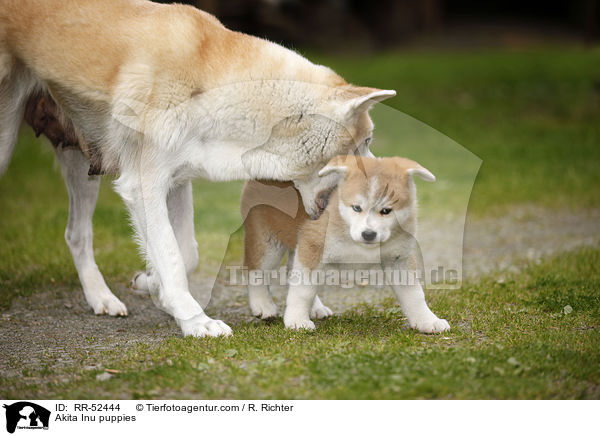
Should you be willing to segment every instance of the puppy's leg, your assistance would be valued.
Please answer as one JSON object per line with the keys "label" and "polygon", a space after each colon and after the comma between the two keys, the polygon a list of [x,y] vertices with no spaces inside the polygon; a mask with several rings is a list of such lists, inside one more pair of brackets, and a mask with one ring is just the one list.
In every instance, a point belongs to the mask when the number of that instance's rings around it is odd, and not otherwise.
{"label": "puppy's leg", "polygon": [[246,219],[245,226],[244,265],[251,271],[262,271],[259,283],[254,283],[252,273],[249,274],[248,293],[250,307],[253,315],[262,319],[268,319],[276,317],[278,313],[277,307],[273,301],[266,278],[270,271],[277,269],[286,250],[283,244],[276,240],[274,236],[267,233],[261,225],[262,224],[251,211]]}
{"label": "puppy's leg", "polygon": [[[418,330],[423,333],[440,333],[450,329],[449,323],[444,319],[438,318],[429,308],[426,302],[422,286],[419,282],[412,284],[405,284],[391,283],[402,310],[408,320],[410,327]],[[391,266],[394,270],[403,271],[413,271],[415,268],[410,265],[415,262],[409,259],[405,261],[398,261]]]}
{"label": "puppy's leg", "polygon": [[108,288],[95,262],[93,251],[92,217],[94,212],[100,183],[100,176],[88,176],[89,161],[77,148],[56,148],[56,155],[59,160],[69,195],[69,214],[65,237],[67,244],[70,249],[84,292],[85,298],[96,314],[108,314],[112,316],[127,316],[127,310],[125,306]]}
{"label": "puppy's leg", "polygon": [[[316,295],[311,310],[310,318],[315,319],[322,319],[333,315],[333,311],[322,303],[318,295]],[[289,249],[288,256],[288,260],[287,264],[288,274],[292,269],[295,256],[295,251]]]}
{"label": "puppy's leg", "polygon": [[295,329],[306,329],[311,330],[315,329],[315,324],[310,319],[310,312],[316,299],[317,287],[310,283],[310,270],[300,263],[299,257],[295,255],[293,273],[288,276],[289,286],[284,317],[284,324],[286,328]]}
{"label": "puppy's leg", "polygon": [[169,174],[164,168],[156,168],[152,163],[163,162],[163,158],[146,161],[142,158],[138,165],[133,165],[128,169],[122,169],[121,175],[115,182],[116,191],[121,195],[130,211],[142,248],[146,253],[153,279],[150,285],[150,292],[159,306],[174,317],[180,326],[185,337],[191,335],[196,337],[227,335],[231,334],[231,328],[221,321],[212,319],[206,315],[199,304],[189,293],[185,262],[170,221],[166,199],[169,189]]}
{"label": "puppy's leg", "polygon": [[313,304],[311,309],[311,313],[310,317],[314,319],[322,319],[331,316],[333,313],[333,311],[322,303],[317,294],[314,299]]}
{"label": "puppy's leg", "polygon": [[[188,181],[172,189],[169,193],[167,199],[167,204],[169,212],[169,218],[175,234],[184,261],[187,274],[190,275],[196,268],[198,264],[198,245],[195,238],[194,223],[194,215],[192,185],[191,181]],[[132,288],[148,291],[152,279],[149,275],[150,271],[146,272],[140,272],[135,275],[132,281]]]}

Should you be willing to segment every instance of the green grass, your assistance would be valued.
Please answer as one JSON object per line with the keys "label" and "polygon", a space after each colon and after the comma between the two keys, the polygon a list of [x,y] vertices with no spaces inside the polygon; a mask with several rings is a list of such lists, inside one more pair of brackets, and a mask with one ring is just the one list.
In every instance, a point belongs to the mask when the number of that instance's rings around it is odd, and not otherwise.
{"label": "green grass", "polygon": [[[316,332],[292,332],[284,329],[281,321],[274,324],[256,323],[235,326],[235,335],[229,338],[171,338],[157,345],[137,345],[125,351],[118,349],[107,353],[99,362],[105,367],[121,371],[108,381],[96,382],[97,370],[86,371],[78,364],[71,382],[30,384],[13,379],[0,382],[0,396],[42,398],[244,398],[323,399],[466,398],[536,399],[541,398],[600,398],[600,249],[587,249],[562,255],[499,282],[492,276],[468,284],[458,291],[430,292],[429,299],[433,310],[448,319],[453,329],[444,335],[427,336],[406,328],[397,308],[391,300],[381,307],[358,306],[350,311],[318,323]],[[47,378],[52,381],[58,375],[49,368]]]}

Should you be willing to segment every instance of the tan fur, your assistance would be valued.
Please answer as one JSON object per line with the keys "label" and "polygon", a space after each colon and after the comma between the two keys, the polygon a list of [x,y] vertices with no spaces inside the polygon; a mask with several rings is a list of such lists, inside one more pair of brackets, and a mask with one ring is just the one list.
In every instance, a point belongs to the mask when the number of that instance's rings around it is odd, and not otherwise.
{"label": "tan fur", "polygon": [[[244,187],[241,199],[241,205],[242,215],[246,217],[244,221],[245,237],[244,265],[251,269],[260,268],[260,260],[268,246],[269,241],[274,240],[280,241],[289,249],[295,249],[297,242],[297,236],[300,228],[309,218],[303,207],[299,194],[291,182],[261,181],[248,181]],[[279,194],[271,188],[276,188],[282,190]]]}
{"label": "tan fur", "polygon": [[[418,163],[408,159],[398,157],[390,158],[362,158],[351,155],[334,157],[327,166],[346,167],[346,175],[329,199],[327,208],[317,220],[311,220],[302,207],[298,192],[294,189],[292,184],[266,181],[252,181],[247,183],[243,191],[241,200],[243,215],[247,217],[244,222],[245,236],[245,264],[249,269],[259,268],[260,260],[268,246],[268,241],[274,239],[282,243],[290,250],[295,250],[302,264],[309,269],[315,269],[321,263],[327,237],[346,239],[350,238],[344,221],[339,212],[338,203],[341,202],[349,206],[357,194],[368,195],[370,182],[377,178],[378,186],[375,196],[390,198],[389,204],[398,209],[408,206],[410,199],[408,170],[421,167]],[[412,213],[406,224],[408,228],[400,231],[415,229],[416,213]],[[297,203],[300,209],[297,214],[290,214],[283,211],[290,210],[290,203]],[[289,188],[278,196],[273,195],[272,186]]]}
{"label": "tan fur", "polygon": [[[118,157],[106,149],[103,137],[84,137],[79,132],[91,129],[81,125],[81,108],[97,113],[108,112],[125,90],[129,98],[159,111],[172,108],[207,90],[256,79],[298,81],[325,86],[324,101],[354,97],[377,91],[372,88],[352,86],[328,67],[315,65],[301,56],[267,41],[227,29],[214,17],[191,6],[158,4],[143,0],[0,0],[0,83],[7,78],[15,63],[22,63],[43,85],[64,113],[65,125],[74,124],[82,151],[92,160],[98,160],[94,152],[103,157],[103,172],[119,173]],[[365,110],[357,116],[357,121],[346,125],[348,138],[340,140],[338,153],[347,152],[356,141],[367,136],[374,126]],[[135,125],[135,129],[144,130],[154,119],[141,117],[142,125]]]}
{"label": "tan fur", "polygon": [[[75,86],[79,85],[87,92],[95,92],[108,97],[122,66],[137,61],[146,63],[161,76],[171,79],[161,82],[169,89],[153,88],[153,101],[164,104],[166,90],[171,99],[185,99],[194,93],[242,79],[239,72],[248,71],[247,78],[258,68],[267,73],[259,76],[286,79],[303,76],[305,80],[339,87],[347,82],[324,66],[317,75],[309,62],[305,60],[306,68],[291,75],[278,57],[262,56],[271,44],[251,36],[228,30],[213,16],[190,6],[157,4],[142,0],[83,1],[71,0],[1,0],[0,5],[0,26],[6,35],[9,51],[24,61],[37,77],[46,82],[59,103],[62,90],[52,85],[62,83],[68,76]],[[64,41],[78,41],[64,50]],[[145,41],[143,52],[136,46],[141,40]],[[173,86],[178,86],[181,94],[173,93]]]}
{"label": "tan fur", "polygon": [[333,206],[325,211],[317,220],[306,221],[300,230],[299,241],[296,248],[297,254],[302,264],[312,270],[318,267],[321,262],[325,244],[328,228],[334,231],[339,230],[343,231],[343,223],[336,206],[338,198],[338,191],[334,191],[329,200]]}

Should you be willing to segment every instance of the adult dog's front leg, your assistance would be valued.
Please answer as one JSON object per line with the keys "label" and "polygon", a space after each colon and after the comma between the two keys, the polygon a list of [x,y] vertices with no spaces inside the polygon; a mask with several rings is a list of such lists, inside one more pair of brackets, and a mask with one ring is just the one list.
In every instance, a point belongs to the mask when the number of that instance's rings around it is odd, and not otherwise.
{"label": "adult dog's front leg", "polygon": [[[188,181],[174,188],[169,193],[167,199],[167,204],[169,212],[169,218],[177,240],[184,261],[187,274],[191,274],[196,268],[198,264],[198,245],[195,238],[194,225],[194,216],[192,186],[191,181]],[[133,278],[132,283],[133,288],[141,290],[149,290],[153,277],[151,277],[151,271],[137,273]]]}
{"label": "adult dog's front leg", "polygon": [[185,336],[215,336],[231,334],[231,328],[221,321],[214,320],[206,315],[199,304],[191,295],[189,291],[184,259],[170,221],[167,205],[168,181],[160,179],[160,173],[156,171],[146,171],[142,174],[124,171],[115,183],[117,192],[122,196],[129,209],[152,272],[153,279],[150,284],[150,291],[160,307],[176,319]]}
{"label": "adult dog's front leg", "polygon": [[69,194],[69,214],[65,238],[71,252],[84,292],[86,300],[96,314],[106,314],[114,316],[127,316],[127,310],[125,306],[108,288],[95,262],[93,248],[92,218],[96,203],[100,181],[99,176],[88,176],[89,160],[83,155],[79,149],[73,148],[62,149],[58,148],[56,152]]}
{"label": "adult dog's front leg", "polygon": [[[431,311],[426,302],[424,292],[419,282],[408,284],[391,283],[393,289],[399,302],[401,308],[409,323],[410,327],[418,330],[423,333],[440,333],[450,329],[449,323],[444,319],[440,319]],[[394,264],[393,268],[398,271],[413,271],[409,268],[412,261],[403,262],[401,261]]]}

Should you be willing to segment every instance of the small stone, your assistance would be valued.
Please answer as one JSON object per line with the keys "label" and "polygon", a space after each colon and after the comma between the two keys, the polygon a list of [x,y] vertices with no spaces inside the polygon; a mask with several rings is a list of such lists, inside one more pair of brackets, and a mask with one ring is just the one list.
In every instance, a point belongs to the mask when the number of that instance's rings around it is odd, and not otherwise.
{"label": "small stone", "polygon": [[99,381],[106,381],[113,377],[112,375],[107,372],[106,372],[96,375],[96,380]]}
{"label": "small stone", "polygon": [[65,303],[64,306],[66,308],[70,309],[74,306],[70,303]]}
{"label": "small stone", "polygon": [[516,358],[512,357],[510,357],[507,362],[511,365],[516,366],[520,366],[520,362],[518,362]]}
{"label": "small stone", "polygon": [[237,355],[238,353],[239,352],[235,349],[227,349],[226,351],[225,349],[224,355],[231,358]]}

